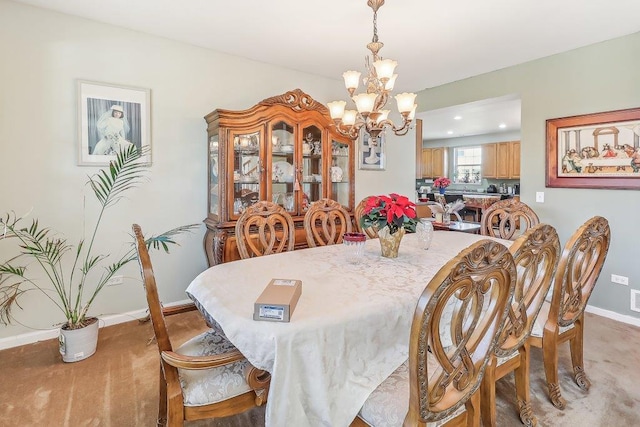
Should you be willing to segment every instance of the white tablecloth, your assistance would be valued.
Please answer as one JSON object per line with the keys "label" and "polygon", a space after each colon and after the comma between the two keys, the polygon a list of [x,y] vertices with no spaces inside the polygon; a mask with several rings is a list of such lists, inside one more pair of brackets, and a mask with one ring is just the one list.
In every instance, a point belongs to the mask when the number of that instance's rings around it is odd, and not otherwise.
{"label": "white tablecloth", "polygon": [[[308,249],[221,264],[210,268],[194,279],[186,291],[221,327],[228,338],[247,358],[253,365],[272,374],[266,417],[266,427],[297,426],[315,426],[340,427],[349,425],[370,393],[388,376],[407,359],[410,328],[417,300],[429,281],[444,264],[463,249],[485,236],[439,230],[434,235],[430,250],[419,249],[416,234],[405,235],[400,246],[399,257],[395,259],[381,258],[378,239],[367,240],[362,264],[348,264],[344,258],[345,246],[339,245]],[[271,278],[302,279],[302,294],[289,323],[252,321],[254,302]]]}

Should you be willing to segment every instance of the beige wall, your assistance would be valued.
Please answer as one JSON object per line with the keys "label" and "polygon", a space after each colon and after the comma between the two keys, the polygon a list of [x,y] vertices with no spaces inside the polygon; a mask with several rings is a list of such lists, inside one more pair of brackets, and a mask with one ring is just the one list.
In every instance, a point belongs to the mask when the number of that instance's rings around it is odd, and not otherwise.
{"label": "beige wall", "polygon": [[[630,289],[640,289],[640,269],[637,264],[637,243],[640,239],[640,226],[637,219],[640,197],[639,191],[592,189],[545,188],[545,119],[630,108],[640,107],[640,86],[638,75],[640,68],[640,32],[631,35],[445,85],[421,92],[418,97],[419,108],[423,111],[511,94],[518,94],[522,100],[521,165],[522,200],[533,207],[543,221],[552,224],[557,228],[563,244],[577,227],[590,217],[597,215],[605,216],[610,222],[612,238],[609,254],[589,305],[639,319],[640,313],[630,311]],[[629,277],[629,287],[610,283],[611,273]],[[545,204],[535,203],[535,192],[545,192]]]}
{"label": "beige wall", "polygon": [[[87,175],[96,172],[97,168],[77,166],[77,105],[76,80],[81,79],[151,89],[152,140],[153,160],[151,179],[109,212],[101,234],[99,249],[105,252],[122,250],[128,241],[131,223],[138,222],[146,233],[158,233],[178,225],[201,222],[206,215],[206,125],[203,117],[216,108],[245,109],[263,99],[299,87],[321,102],[347,97],[338,76],[332,80],[247,60],[91,21],[0,0],[0,146],[2,165],[0,169],[0,213],[12,210],[21,214],[33,209],[32,216],[61,232],[73,242],[81,238],[85,208],[87,221],[93,221],[96,206],[85,184]],[[202,225],[196,233],[180,238],[181,245],[168,256],[157,253],[155,267],[162,301],[169,302],[185,300],[184,290],[195,276],[207,267],[201,241],[205,230]],[[357,172],[358,191],[361,196],[377,191],[413,191],[413,140],[407,137],[398,140],[389,137],[389,145],[399,145],[390,155],[388,172]],[[104,289],[91,312],[95,315],[109,315],[141,309],[146,306],[137,266],[131,265],[124,270],[125,284]],[[0,338],[13,336],[37,329],[49,328],[65,320],[50,302],[37,293],[31,293],[22,299],[23,310],[13,312],[24,325],[0,326]],[[0,261],[8,257],[5,245],[0,245]],[[401,169],[403,173],[393,174],[391,168]]]}

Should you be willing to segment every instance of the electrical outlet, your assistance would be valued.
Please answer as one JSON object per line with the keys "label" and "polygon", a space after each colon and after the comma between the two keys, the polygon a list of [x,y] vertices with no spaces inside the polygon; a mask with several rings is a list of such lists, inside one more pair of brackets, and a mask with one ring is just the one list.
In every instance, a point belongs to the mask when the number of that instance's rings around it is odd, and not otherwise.
{"label": "electrical outlet", "polygon": [[539,203],[544,203],[544,192],[536,192],[536,202]]}
{"label": "electrical outlet", "polygon": [[629,285],[628,278],[628,277],[618,275],[614,274],[611,274],[611,280],[614,284],[615,283],[628,286]]}
{"label": "electrical outlet", "polygon": [[630,297],[630,309],[633,311],[640,312],[640,291],[638,290],[631,290]]}
{"label": "electrical outlet", "polygon": [[106,284],[106,286],[112,286],[119,285],[123,284],[123,276],[121,275],[117,275],[119,276],[114,276],[109,279]]}

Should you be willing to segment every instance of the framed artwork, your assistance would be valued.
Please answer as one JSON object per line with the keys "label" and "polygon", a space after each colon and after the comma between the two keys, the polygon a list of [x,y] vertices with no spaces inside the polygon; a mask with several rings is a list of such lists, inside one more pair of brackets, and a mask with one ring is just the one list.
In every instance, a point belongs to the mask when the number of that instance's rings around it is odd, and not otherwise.
{"label": "framed artwork", "polygon": [[78,96],[79,150],[78,165],[101,166],[108,165],[110,161],[115,159],[115,155],[121,148],[132,144],[146,152],[143,162],[151,163],[150,138],[150,89],[121,86],[78,80]]}
{"label": "framed artwork", "polygon": [[546,168],[546,187],[628,189],[640,189],[640,108],[630,109],[553,119],[546,120],[546,141],[547,145]]}
{"label": "framed artwork", "polygon": [[382,132],[374,142],[366,131],[362,130],[358,141],[358,161],[359,169],[366,170],[384,170],[386,164],[385,141],[385,134]]}

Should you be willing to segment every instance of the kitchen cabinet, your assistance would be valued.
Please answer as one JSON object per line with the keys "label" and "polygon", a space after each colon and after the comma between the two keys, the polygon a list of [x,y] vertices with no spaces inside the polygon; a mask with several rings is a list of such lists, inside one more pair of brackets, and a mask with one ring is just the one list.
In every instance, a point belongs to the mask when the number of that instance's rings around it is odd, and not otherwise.
{"label": "kitchen cabinet", "polygon": [[511,162],[510,179],[519,179],[520,177],[521,150],[520,141],[511,142]]}
{"label": "kitchen cabinet", "polygon": [[482,145],[482,174],[483,178],[496,179],[520,179],[520,141],[510,141],[508,142],[492,143]]}
{"label": "kitchen cabinet", "polygon": [[218,109],[206,116],[209,146],[208,165],[208,215],[204,221],[207,228],[204,244],[209,266],[239,259],[235,237],[235,223],[245,209],[258,201],[267,200],[282,205],[293,218],[296,226],[296,248],[306,247],[303,219],[310,204],[323,198],[332,198],[351,212],[354,206],[354,142],[336,132],[327,108],[297,88],[282,95],[266,99],[247,110],[237,111]]}
{"label": "kitchen cabinet", "polygon": [[445,147],[438,147],[436,148],[423,148],[422,153],[422,178],[435,178],[444,176],[445,152]]}
{"label": "kitchen cabinet", "polygon": [[497,168],[496,149],[497,143],[491,143],[489,144],[485,144],[481,146],[482,150],[482,178],[497,178]]}

